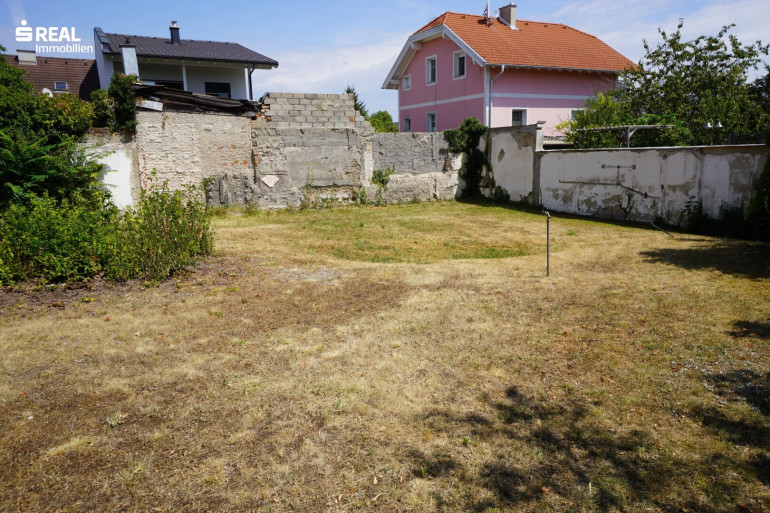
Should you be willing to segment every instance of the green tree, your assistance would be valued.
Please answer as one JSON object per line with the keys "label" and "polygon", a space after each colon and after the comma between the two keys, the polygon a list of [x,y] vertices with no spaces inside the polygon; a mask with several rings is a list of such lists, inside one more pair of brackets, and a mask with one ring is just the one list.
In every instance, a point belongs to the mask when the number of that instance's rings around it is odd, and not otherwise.
{"label": "green tree", "polygon": [[[632,110],[640,115],[645,113],[675,116],[692,134],[691,144],[709,144],[713,134],[714,142],[726,142],[729,134],[757,133],[761,128],[762,120],[761,109],[753,97],[748,82],[748,72],[759,65],[762,56],[768,54],[768,46],[758,42],[745,46],[730,31],[735,25],[724,26],[716,36],[700,36],[690,41],[684,41],[681,32],[684,23],[681,19],[676,30],[672,35],[659,28],[662,41],[654,48],[644,41],[645,54],[636,69],[629,69],[623,74],[626,96]],[[720,130],[708,130],[706,123],[720,121],[724,128]]]}
{"label": "green tree", "polygon": [[386,111],[378,111],[371,115],[367,119],[376,132],[398,132],[398,126],[394,123],[390,114]]}
{"label": "green tree", "polygon": [[76,197],[101,200],[106,194],[99,178],[104,166],[95,161],[96,155],[89,156],[77,143],[89,128],[93,113],[91,105],[72,95],[67,94],[52,98],[45,96],[34,96],[32,87],[24,78],[24,71],[11,67],[0,54],[0,209],[7,207],[10,203],[22,203],[31,196],[48,194],[52,198],[57,200]]}
{"label": "green tree", "polygon": [[[757,87],[748,82],[748,73],[760,64],[762,56],[768,54],[768,46],[758,41],[753,44],[743,44],[730,31],[734,25],[724,26],[716,36],[701,36],[689,41],[684,40],[682,34],[683,21],[681,19],[675,32],[670,34],[662,29],[658,30],[662,40],[654,47],[644,40],[645,55],[636,67],[621,72],[619,88],[587,103],[587,109],[566,126],[571,129],[629,124],[674,124],[677,128],[673,131],[639,132],[632,139],[633,146],[662,145],[706,145],[712,143],[723,143],[759,134],[767,122],[768,116],[758,100]],[[611,145],[612,135],[583,137],[583,148],[593,141],[599,146]],[[720,121],[722,129],[710,129],[705,126]],[[576,141],[577,135],[573,133],[567,137]]]}
{"label": "green tree", "polygon": [[355,90],[354,86],[348,85],[346,89],[345,88],[345,93],[348,94],[353,95],[354,102],[354,106],[355,110],[359,112],[364,118],[368,118],[369,114],[364,102],[361,101],[356,91]]}

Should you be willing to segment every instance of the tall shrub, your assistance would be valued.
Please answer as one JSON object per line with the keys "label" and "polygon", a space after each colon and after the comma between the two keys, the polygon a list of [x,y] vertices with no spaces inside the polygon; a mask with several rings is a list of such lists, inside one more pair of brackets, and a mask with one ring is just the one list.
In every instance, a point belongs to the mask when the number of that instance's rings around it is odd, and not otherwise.
{"label": "tall shrub", "polygon": [[447,151],[455,153],[464,153],[468,156],[459,176],[465,181],[464,196],[474,197],[481,196],[480,185],[484,166],[489,165],[484,153],[478,149],[481,136],[487,132],[487,128],[475,117],[470,117],[465,119],[457,129],[444,131],[443,136],[448,145]]}
{"label": "tall shrub", "polygon": [[112,129],[120,131],[135,132],[136,128],[136,97],[131,88],[132,84],[136,81],[136,77],[132,75],[127,76],[121,73],[115,73],[112,78],[108,91],[108,95],[112,101],[114,118]]}

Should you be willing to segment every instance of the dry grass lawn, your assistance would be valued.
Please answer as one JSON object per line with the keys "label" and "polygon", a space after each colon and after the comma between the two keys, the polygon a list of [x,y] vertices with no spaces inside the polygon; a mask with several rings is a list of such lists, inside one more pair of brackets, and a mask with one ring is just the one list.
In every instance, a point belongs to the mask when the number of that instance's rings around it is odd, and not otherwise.
{"label": "dry grass lawn", "polygon": [[199,511],[478,511],[682,511],[701,512],[770,511],[770,246],[678,234],[676,240],[656,230],[567,218],[552,219],[552,277],[545,277],[545,217],[498,206],[441,202],[432,204],[226,215],[215,219],[216,253],[192,272],[157,286],[94,283],[80,289],[18,288],[0,294],[0,511],[105,511],[146,512]]}

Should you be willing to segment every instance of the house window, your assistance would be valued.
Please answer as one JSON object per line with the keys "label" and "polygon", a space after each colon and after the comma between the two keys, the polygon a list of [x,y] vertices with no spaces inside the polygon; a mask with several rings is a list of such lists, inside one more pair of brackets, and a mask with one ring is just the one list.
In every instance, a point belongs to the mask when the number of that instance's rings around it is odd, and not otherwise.
{"label": "house window", "polygon": [[60,92],[64,92],[68,91],[68,86],[67,82],[63,81],[55,81],[54,84],[54,91]]}
{"label": "house window", "polygon": [[205,94],[215,96],[222,98],[231,98],[231,94],[230,83],[205,82]]}
{"label": "house window", "polygon": [[436,132],[436,113],[434,112],[432,113],[428,113],[427,116],[426,131],[429,132]]}
{"label": "house window", "polygon": [[571,121],[575,121],[578,113],[584,110],[585,109],[573,109],[571,110],[570,119]]}
{"label": "house window", "polygon": [[426,58],[426,85],[435,84],[437,80],[437,58],[434,56]]}
{"label": "house window", "polygon": [[411,88],[411,75],[405,75],[403,78],[403,90],[410,90]]}
{"label": "house window", "polygon": [[512,109],[512,121],[511,126],[523,126],[527,124],[526,115],[526,110],[522,109]]}
{"label": "house window", "polygon": [[403,130],[404,132],[408,132],[411,131],[411,118],[407,117],[408,118],[404,118],[403,126]]}
{"label": "house window", "polygon": [[466,75],[466,53],[462,51],[458,51],[453,53],[453,59],[454,63],[453,68],[453,76],[455,79],[464,78]]}

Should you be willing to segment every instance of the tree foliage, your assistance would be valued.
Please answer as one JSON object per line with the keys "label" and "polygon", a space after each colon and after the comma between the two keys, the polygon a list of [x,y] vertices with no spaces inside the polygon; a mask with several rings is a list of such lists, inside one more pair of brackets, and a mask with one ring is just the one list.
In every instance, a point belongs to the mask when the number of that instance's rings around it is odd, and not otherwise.
{"label": "tree foliage", "polygon": [[[658,29],[662,40],[654,47],[644,40],[645,55],[637,67],[625,70],[620,77],[621,86],[603,97],[589,102],[585,113],[568,124],[571,130],[599,125],[643,124],[651,120],[675,124],[679,129],[674,133],[660,131],[660,137],[676,144],[703,145],[713,143],[722,143],[760,134],[767,121],[767,112],[757,100],[756,90],[748,81],[748,73],[760,64],[762,56],[768,54],[768,46],[758,41],[752,44],[743,44],[730,31],[735,25],[724,26],[716,36],[701,36],[687,42],[682,35],[683,22],[681,19],[675,32],[671,33]],[[631,142],[636,146],[659,142],[653,137],[646,141],[640,131]],[[714,125],[718,120],[722,124],[722,129],[708,129],[707,123]],[[608,138],[595,138],[608,144]]]}
{"label": "tree foliage", "polygon": [[107,92],[103,89],[98,89],[90,93],[90,102],[93,108],[94,114],[94,118],[92,124],[95,127],[112,127],[114,121],[114,117],[112,112],[111,101]]}
{"label": "tree foliage", "polygon": [[345,90],[345,94],[353,95],[354,102],[354,106],[355,110],[359,112],[364,118],[368,118],[369,115],[365,103],[360,100],[358,94],[355,90],[354,86],[348,85]]}
{"label": "tree foliage", "polygon": [[394,132],[398,132],[398,126],[394,123],[390,114],[386,111],[379,111],[366,118],[375,130],[375,132],[385,132],[389,133]]}
{"label": "tree foliage", "polygon": [[113,129],[118,131],[135,132],[137,123],[136,118],[136,97],[130,86],[136,82],[137,77],[133,75],[126,75],[116,72],[113,76],[108,90],[108,94],[112,103],[113,115]]}
{"label": "tree foliage", "polygon": [[90,126],[93,114],[91,105],[70,94],[65,94],[52,98],[44,95],[35,96],[31,85],[24,78],[24,71],[10,66],[0,54],[0,210],[12,203],[21,203],[30,196],[48,194],[52,199],[59,200],[76,196],[100,201],[105,194],[100,179],[104,167],[77,145]]}

